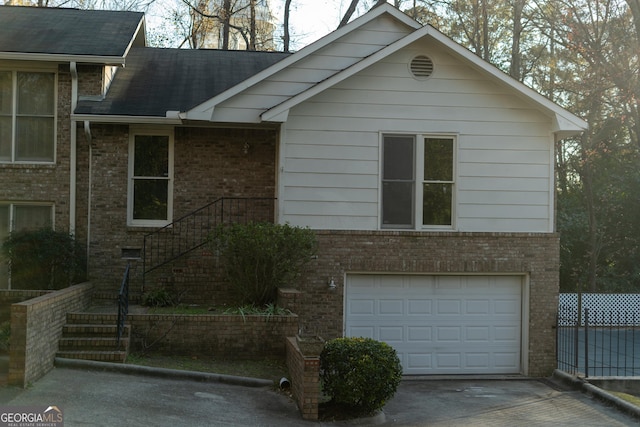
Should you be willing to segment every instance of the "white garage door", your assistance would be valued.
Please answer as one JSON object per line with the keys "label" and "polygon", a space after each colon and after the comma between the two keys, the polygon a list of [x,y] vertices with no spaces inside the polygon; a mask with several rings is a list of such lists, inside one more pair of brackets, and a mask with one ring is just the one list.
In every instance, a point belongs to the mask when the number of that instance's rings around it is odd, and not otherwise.
{"label": "white garage door", "polygon": [[356,274],[348,275],[345,293],[345,335],[353,337],[367,337],[386,342],[396,349],[406,375],[442,374],[514,374],[521,371],[522,278],[517,276],[431,276],[409,275],[377,275]]}

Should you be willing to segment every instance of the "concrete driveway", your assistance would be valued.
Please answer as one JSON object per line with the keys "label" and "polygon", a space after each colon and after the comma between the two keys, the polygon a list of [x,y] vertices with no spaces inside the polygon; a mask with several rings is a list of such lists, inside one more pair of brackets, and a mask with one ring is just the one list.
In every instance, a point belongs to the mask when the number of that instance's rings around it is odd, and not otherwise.
{"label": "concrete driveway", "polygon": [[[206,382],[149,373],[144,375],[77,368],[58,367],[26,390],[9,387],[0,387],[0,406],[55,405],[63,410],[66,427],[83,426],[286,426],[314,425],[319,426],[354,424],[354,422],[316,423],[302,420],[295,404],[287,396],[268,387],[251,387],[215,382]],[[420,426],[576,426],[629,426],[638,424],[637,420],[578,391],[558,388],[537,380],[518,379],[514,380],[407,380],[402,382],[396,395],[385,407],[383,416],[360,421],[359,425]]]}

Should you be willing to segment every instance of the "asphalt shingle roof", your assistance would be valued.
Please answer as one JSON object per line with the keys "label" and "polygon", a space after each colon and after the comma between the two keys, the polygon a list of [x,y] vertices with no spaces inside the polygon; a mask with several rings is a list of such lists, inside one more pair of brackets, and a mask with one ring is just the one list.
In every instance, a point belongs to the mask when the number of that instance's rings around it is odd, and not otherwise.
{"label": "asphalt shingle roof", "polygon": [[[140,12],[88,10],[10,6],[0,6],[0,52],[12,52],[60,55],[123,56],[136,34],[136,30],[144,18],[144,14]],[[143,38],[138,43],[143,44]]]}
{"label": "asphalt shingle roof", "polygon": [[133,48],[126,57],[126,66],[118,70],[105,99],[101,101],[80,101],[75,112],[81,114],[147,116],[165,116],[167,111],[185,111],[215,96],[287,57],[289,53],[268,52],[206,50],[139,48]]}

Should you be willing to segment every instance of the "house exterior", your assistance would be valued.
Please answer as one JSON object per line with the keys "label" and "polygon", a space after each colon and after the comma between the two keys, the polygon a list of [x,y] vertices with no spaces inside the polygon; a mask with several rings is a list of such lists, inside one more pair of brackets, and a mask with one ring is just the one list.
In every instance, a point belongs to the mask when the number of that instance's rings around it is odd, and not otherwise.
{"label": "house exterior", "polygon": [[[126,263],[139,256],[132,273],[139,282],[158,235],[201,232],[204,227],[177,220],[217,200],[229,204],[252,201],[234,209],[244,218],[247,210],[277,222],[312,228],[318,234],[319,252],[296,287],[301,327],[325,337],[366,336],[388,342],[398,351],[406,375],[451,374],[495,374],[548,375],[555,367],[555,326],[558,295],[559,241],[554,222],[554,148],[556,140],[580,133],[588,127],[584,121],[494,68],[429,26],[422,26],[386,3],[296,53],[157,49],[144,46],[144,17],[139,13],[0,7],[0,25],[10,30],[0,37],[0,224],[1,237],[16,228],[46,224],[69,230],[87,246],[89,278],[103,292],[117,292]],[[223,284],[207,279],[216,257],[204,248],[142,282],[146,287],[164,283],[183,290],[189,300],[217,304],[223,297]],[[18,37],[26,22],[33,26],[35,37]],[[25,81],[34,80],[43,90],[31,91]]]}

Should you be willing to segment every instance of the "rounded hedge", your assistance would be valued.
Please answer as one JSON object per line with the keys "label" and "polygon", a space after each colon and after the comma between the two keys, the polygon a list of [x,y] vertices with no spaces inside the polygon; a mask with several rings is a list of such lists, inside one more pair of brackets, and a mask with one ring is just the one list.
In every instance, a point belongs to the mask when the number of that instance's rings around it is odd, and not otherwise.
{"label": "rounded hedge", "polygon": [[367,338],[338,338],[327,342],[320,356],[322,386],[325,394],[330,397],[333,403],[352,407],[357,411],[363,413],[369,413],[382,408],[387,401],[394,395],[401,379],[402,369],[400,362],[395,350],[386,343]]}

